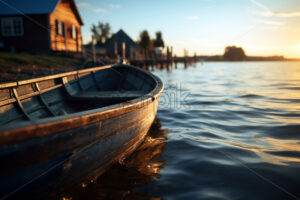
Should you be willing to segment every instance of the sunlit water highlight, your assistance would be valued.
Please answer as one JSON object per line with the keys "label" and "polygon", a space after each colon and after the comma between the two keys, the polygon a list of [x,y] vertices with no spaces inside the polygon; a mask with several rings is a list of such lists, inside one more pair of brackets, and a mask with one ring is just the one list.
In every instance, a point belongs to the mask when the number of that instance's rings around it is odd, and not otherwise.
{"label": "sunlit water highlight", "polygon": [[158,128],[154,128],[138,151],[122,164],[114,167],[94,183],[65,195],[74,199],[81,197],[91,197],[134,199],[150,199],[154,197],[168,199],[296,199],[300,197],[300,62],[213,62],[209,63],[197,63],[196,66],[185,69],[182,65],[178,65],[178,69],[171,71],[156,69],[153,73],[160,77],[165,84],[165,91],[162,97],[158,113]]}

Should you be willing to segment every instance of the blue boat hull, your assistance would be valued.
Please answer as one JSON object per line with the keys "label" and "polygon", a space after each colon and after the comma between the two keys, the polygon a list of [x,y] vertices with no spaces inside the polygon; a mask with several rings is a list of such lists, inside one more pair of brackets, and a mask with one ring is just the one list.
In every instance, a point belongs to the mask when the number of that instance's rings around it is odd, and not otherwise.
{"label": "blue boat hull", "polygon": [[125,156],[130,154],[142,141],[145,135],[148,131],[155,117],[158,100],[142,108],[111,119],[109,119],[83,127],[70,130],[54,135],[34,139],[20,143],[16,145],[1,147],[0,152],[0,158],[5,162],[0,173],[0,178],[1,197],[8,197],[8,199],[14,199],[26,196],[39,199],[45,197],[51,192],[88,178],[92,178],[94,173],[98,175],[113,163],[123,159]]}
{"label": "blue boat hull", "polygon": [[94,68],[60,74],[34,79],[21,81],[14,83],[0,84],[0,199],[18,199],[26,197],[33,199],[44,199],[50,193],[73,184],[100,174],[114,162],[120,161],[131,153],[142,141],[154,120],[161,94],[163,90],[163,85],[160,79],[148,72],[126,65],[115,65]]}

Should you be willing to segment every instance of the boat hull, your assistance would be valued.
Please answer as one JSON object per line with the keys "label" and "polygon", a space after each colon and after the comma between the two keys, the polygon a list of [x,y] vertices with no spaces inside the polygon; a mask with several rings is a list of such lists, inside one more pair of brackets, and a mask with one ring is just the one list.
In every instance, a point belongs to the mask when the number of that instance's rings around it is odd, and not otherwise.
{"label": "boat hull", "polygon": [[121,115],[84,126],[55,134],[24,141],[14,145],[2,146],[0,150],[0,159],[5,162],[1,165],[0,178],[1,197],[15,198],[24,197],[24,195],[36,198],[42,198],[53,191],[74,183],[79,182],[95,171],[99,172],[103,171],[113,163],[121,160],[128,155],[142,142],[145,135],[148,131],[155,117],[159,100],[159,97],[148,104],[140,108]]}
{"label": "boat hull", "polygon": [[130,154],[143,140],[154,120],[161,94],[163,90],[163,84],[160,79],[148,72],[127,65],[116,65],[93,68],[12,83],[0,84],[0,138],[0,193],[0,199],[43,199],[53,192],[91,178],[95,175],[99,175],[113,163],[120,161]]}

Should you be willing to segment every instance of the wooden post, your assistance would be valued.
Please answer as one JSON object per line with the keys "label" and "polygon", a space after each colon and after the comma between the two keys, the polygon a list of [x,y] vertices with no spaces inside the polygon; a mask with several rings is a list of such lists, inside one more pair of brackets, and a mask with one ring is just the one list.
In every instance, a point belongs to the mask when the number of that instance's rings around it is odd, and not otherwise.
{"label": "wooden post", "polygon": [[130,46],[129,51],[129,59],[132,59],[133,55],[133,50],[132,52],[133,48],[134,47]]}
{"label": "wooden post", "polygon": [[95,39],[93,35],[92,37],[92,43],[91,41],[92,45],[92,49],[93,57],[94,66],[96,66],[96,58],[95,45]]}
{"label": "wooden post", "polygon": [[131,60],[135,59],[135,55],[133,54],[135,54],[135,50],[133,46],[130,46],[130,58]]}
{"label": "wooden post", "polygon": [[115,42],[114,49],[114,53],[117,58],[118,52],[118,44],[116,40]]}
{"label": "wooden post", "polygon": [[126,44],[124,41],[122,44],[122,56],[124,60],[126,57]]}
{"label": "wooden post", "polygon": [[132,59],[135,60],[136,56],[136,50],[133,46],[132,48]]}
{"label": "wooden post", "polygon": [[82,35],[80,38],[81,42],[81,46],[82,56],[84,58],[86,58],[86,56],[85,52],[86,54],[85,50],[82,40]]}
{"label": "wooden post", "polygon": [[170,52],[171,56],[170,54],[171,60],[171,62],[172,66],[174,62],[173,53],[173,46],[171,46],[171,54]]}
{"label": "wooden post", "polygon": [[167,57],[168,63],[170,58],[170,53],[169,46],[167,46]]}

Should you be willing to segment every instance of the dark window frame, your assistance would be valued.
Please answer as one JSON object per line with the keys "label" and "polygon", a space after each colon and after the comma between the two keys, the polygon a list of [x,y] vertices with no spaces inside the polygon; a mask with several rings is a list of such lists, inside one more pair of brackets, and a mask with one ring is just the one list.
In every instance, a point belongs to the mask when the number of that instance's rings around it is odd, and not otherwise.
{"label": "dark window frame", "polygon": [[3,37],[19,37],[24,36],[24,31],[23,18],[21,17],[4,17],[2,18],[1,19],[1,33]]}

